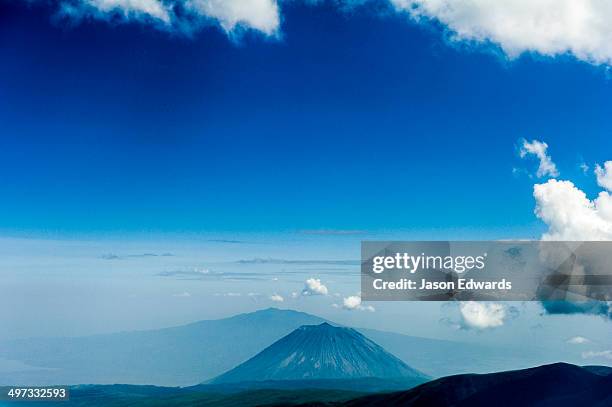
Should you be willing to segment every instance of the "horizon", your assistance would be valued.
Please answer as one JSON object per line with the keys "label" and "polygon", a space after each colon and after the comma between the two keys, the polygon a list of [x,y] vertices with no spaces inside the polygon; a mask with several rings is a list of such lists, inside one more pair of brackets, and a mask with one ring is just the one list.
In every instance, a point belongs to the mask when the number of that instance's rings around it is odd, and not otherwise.
{"label": "horizon", "polygon": [[[49,385],[54,376],[69,383],[111,384],[117,377],[126,384],[181,385],[237,367],[294,329],[297,322],[320,320],[373,335],[372,342],[394,350],[403,363],[447,375],[471,371],[487,373],[556,362],[612,367],[612,300],[606,242],[612,242],[612,20],[612,8],[600,2],[400,0],[0,0],[0,327],[0,384]],[[327,361],[333,374],[343,378],[352,371],[381,373],[388,364],[337,350],[348,367],[324,352],[310,352]],[[262,371],[317,377],[316,363],[297,367],[289,350],[284,360],[268,359]],[[440,267],[390,267],[394,252],[413,259],[435,254]],[[240,316],[250,323],[224,330],[204,322]],[[559,246],[534,243],[529,250],[515,242],[560,242]],[[272,315],[262,327],[253,315]],[[442,289],[432,283],[436,278],[449,283]],[[442,253],[454,262],[442,267]],[[482,241],[479,247],[456,243]],[[202,330],[187,329],[200,322]]]}

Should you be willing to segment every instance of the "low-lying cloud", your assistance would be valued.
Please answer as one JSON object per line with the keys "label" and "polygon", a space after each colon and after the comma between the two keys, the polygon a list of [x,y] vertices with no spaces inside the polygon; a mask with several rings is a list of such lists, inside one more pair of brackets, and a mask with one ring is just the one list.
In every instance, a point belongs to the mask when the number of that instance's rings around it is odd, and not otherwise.
{"label": "low-lying cloud", "polygon": [[363,305],[362,300],[360,295],[348,296],[350,297],[343,298],[342,308],[350,311],[355,310],[375,312],[375,308],[370,305]]}
{"label": "low-lying cloud", "polygon": [[591,351],[583,352],[581,356],[585,359],[598,358],[602,358],[610,360],[612,360],[612,350],[606,350],[602,351]]}
{"label": "low-lying cloud", "polygon": [[305,281],[304,287],[302,291],[302,296],[328,295],[328,288],[322,283],[320,279],[310,278]]}

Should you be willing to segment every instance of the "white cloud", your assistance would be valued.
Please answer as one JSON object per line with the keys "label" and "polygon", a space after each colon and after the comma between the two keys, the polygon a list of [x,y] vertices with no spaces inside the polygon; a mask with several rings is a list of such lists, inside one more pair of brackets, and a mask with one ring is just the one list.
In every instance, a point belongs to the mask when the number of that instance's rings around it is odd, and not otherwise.
{"label": "white cloud", "polygon": [[191,294],[190,293],[185,291],[185,292],[178,293],[173,295],[175,297],[191,297]]}
{"label": "white cloud", "polygon": [[59,14],[77,21],[85,17],[90,17],[101,20],[110,20],[119,15],[124,21],[133,20],[165,27],[166,29],[170,28],[174,17],[171,7],[159,0],[64,0],[59,3]]}
{"label": "white cloud", "polygon": [[481,302],[468,301],[468,302],[460,302],[460,311],[464,327],[469,328],[484,329],[502,326],[507,316],[505,307],[501,304],[497,303]]}
{"label": "white cloud", "polygon": [[270,295],[269,299],[274,302],[283,302],[284,300],[284,299],[281,295],[277,294],[275,294],[271,296]]}
{"label": "white cloud", "polygon": [[567,241],[612,240],[612,196],[607,192],[601,191],[596,199],[590,200],[583,191],[579,189],[570,181],[561,181],[552,179],[545,183],[534,185],[534,197],[536,201],[535,215],[548,225],[548,231],[542,236],[542,240],[561,241]]}
{"label": "white cloud", "polygon": [[520,155],[522,159],[528,155],[535,155],[539,161],[539,166],[536,175],[539,177],[548,176],[555,177],[559,175],[559,173],[554,163],[551,158],[547,153],[548,146],[546,143],[536,140],[529,142],[527,140],[523,140],[520,150]]}
{"label": "white cloud", "polygon": [[240,293],[230,292],[226,293],[217,293],[213,294],[216,296],[229,297],[239,297],[243,294]]}
{"label": "white cloud", "polygon": [[604,188],[609,191],[612,191],[612,161],[606,161],[603,168],[598,164],[596,165],[595,172],[597,180],[598,185]]}
{"label": "white cloud", "polygon": [[590,342],[591,341],[587,338],[580,336],[576,336],[567,340],[567,343],[572,344],[578,345],[583,344]]}
{"label": "white cloud", "polygon": [[610,64],[612,60],[612,20],[612,2],[605,0],[519,0],[505,1],[483,0],[389,0],[398,10],[408,12],[416,21],[423,18],[437,20],[446,25],[452,34],[452,40],[498,44],[510,58],[514,58],[525,52],[535,52],[548,56],[571,54],[581,60],[596,64]]}
{"label": "white cloud", "polygon": [[[60,4],[60,12],[64,15],[77,19],[84,17],[91,17],[103,20],[108,20],[118,15],[127,20],[134,20],[146,23],[152,21],[157,23],[161,22],[164,29],[172,29],[183,30],[188,32],[208,22],[215,22],[227,32],[234,32],[238,27],[256,30],[267,35],[274,35],[278,30],[280,23],[279,8],[276,0],[170,0],[166,1],[158,0],[63,0]],[[180,14],[174,11],[181,8]]]}
{"label": "white cloud", "polygon": [[278,29],[280,21],[278,5],[276,0],[186,0],[186,7],[205,17],[214,19],[227,31],[233,31],[236,27],[241,26],[254,29],[262,32],[268,35],[272,35]]}
{"label": "white cloud", "polygon": [[370,305],[366,306],[362,305],[362,301],[359,295],[351,296],[343,298],[343,303],[342,307],[347,310],[358,310],[374,312],[375,308]]}
{"label": "white cloud", "polygon": [[605,358],[611,360],[612,360],[612,350],[606,350],[604,351],[590,351],[584,352],[582,353],[582,357],[586,359],[591,358]]}
{"label": "white cloud", "polygon": [[302,295],[306,296],[319,295],[328,295],[328,290],[326,286],[322,284],[320,279],[311,278],[306,280],[304,289],[302,291]]}

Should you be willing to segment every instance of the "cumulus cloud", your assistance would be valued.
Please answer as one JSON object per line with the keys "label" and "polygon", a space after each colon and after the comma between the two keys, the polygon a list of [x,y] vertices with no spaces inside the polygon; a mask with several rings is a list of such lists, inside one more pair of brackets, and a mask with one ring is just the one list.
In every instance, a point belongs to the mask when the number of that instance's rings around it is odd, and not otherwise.
{"label": "cumulus cloud", "polygon": [[459,307],[462,320],[462,327],[466,328],[485,329],[498,327],[503,325],[507,317],[508,317],[506,309],[502,304],[498,303],[482,302],[468,301],[466,302],[461,302]]}
{"label": "cumulus cloud", "polygon": [[579,59],[594,64],[610,64],[612,60],[612,27],[609,23],[612,19],[612,3],[605,0],[524,0],[502,1],[480,0],[389,0],[398,10],[407,12],[415,20],[436,20],[447,26],[453,41],[467,41],[472,43],[497,44],[510,58],[514,58],[526,52],[534,52],[551,57],[566,54],[570,54]]}
{"label": "cumulus cloud", "polygon": [[269,299],[274,302],[283,302],[284,300],[284,299],[281,295],[277,294],[275,294],[271,296],[270,295]]}
{"label": "cumulus cloud", "polygon": [[359,295],[351,296],[343,298],[342,308],[346,310],[357,310],[374,312],[375,308],[370,305],[366,306],[362,305],[362,301]]}
{"label": "cumulus cloud", "polygon": [[612,196],[606,191],[601,191],[596,199],[590,200],[583,191],[578,188],[570,181],[560,181],[552,179],[545,183],[535,185],[533,194],[536,201],[535,215],[545,222],[549,230],[542,236],[542,240],[565,241],[612,240]]}
{"label": "cumulus cloud", "polygon": [[590,340],[584,337],[580,336],[576,336],[571,338],[566,341],[567,343],[572,344],[578,345],[588,343],[590,342]]}
{"label": "cumulus cloud", "polygon": [[612,360],[612,350],[605,350],[603,351],[590,351],[584,352],[582,353],[582,357],[586,359],[595,358],[603,358],[607,359]]}
{"label": "cumulus cloud", "polygon": [[302,291],[302,295],[306,296],[321,295],[328,295],[328,288],[322,284],[320,279],[311,278],[305,281],[305,285]]}
{"label": "cumulus cloud", "polygon": [[609,191],[612,191],[612,161],[606,161],[603,168],[597,164],[595,170],[596,177],[598,185],[604,188]]}
{"label": "cumulus cloud", "polygon": [[[605,241],[612,240],[612,197],[608,191],[600,191],[596,198],[592,200],[580,189],[574,185],[571,181],[550,179],[545,183],[534,185],[533,194],[536,202],[535,215],[547,225],[548,229],[542,236],[542,240],[549,241]],[[563,301],[544,301],[542,304],[547,314],[583,314],[598,315],[612,320],[612,302],[600,301],[573,302]],[[598,165],[595,171],[599,185],[605,188],[609,186],[610,176],[612,169],[612,162],[607,161],[603,168]]]}
{"label": "cumulus cloud", "polygon": [[557,168],[551,158],[547,153],[548,145],[544,142],[533,140],[530,143],[526,140],[522,140],[522,144],[520,150],[520,155],[522,159],[529,155],[535,155],[539,161],[539,166],[536,175],[540,177],[548,176],[555,177],[559,175]]}

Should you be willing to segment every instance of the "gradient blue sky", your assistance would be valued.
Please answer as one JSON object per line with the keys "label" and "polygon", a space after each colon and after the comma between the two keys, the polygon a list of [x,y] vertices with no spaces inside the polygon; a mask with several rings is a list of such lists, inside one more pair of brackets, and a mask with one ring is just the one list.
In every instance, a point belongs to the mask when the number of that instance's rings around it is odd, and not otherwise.
{"label": "gradient blue sky", "polygon": [[610,158],[612,92],[606,69],[565,57],[550,58],[528,55],[510,61],[493,47],[450,44],[441,26],[411,22],[403,15],[376,13],[366,7],[343,13],[330,5],[306,6],[296,3],[284,4],[281,38],[268,38],[250,31],[234,42],[214,25],[188,37],[137,23],[117,24],[88,20],[77,24],[53,18],[53,11],[39,4],[0,3],[0,228],[6,233],[29,231],[104,232],[125,231],[280,231],[310,229],[415,230],[464,228],[503,231],[507,228],[520,229],[519,235],[538,236],[541,227],[533,215],[532,180],[511,170],[517,166],[533,172],[536,164],[518,159],[516,144],[520,138],[545,140],[562,174],[591,195],[595,190],[594,176],[585,177],[577,166],[584,160],[591,165]]}
{"label": "gradient blue sky", "polygon": [[[490,330],[457,329],[458,303],[376,302],[376,312],[343,309],[341,300],[359,294],[359,244],[361,239],[462,239],[539,238],[546,227],[534,216],[533,184],[538,161],[519,157],[520,138],[544,140],[562,176],[592,197],[599,191],[592,168],[612,157],[612,87],[609,77],[612,52],[550,57],[528,53],[511,60],[494,45],[451,41],[443,23],[416,20],[374,4],[342,10],[336,6],[353,1],[321,2],[282,1],[281,26],[274,37],[251,30],[229,36],[213,22],[189,35],[138,19],[86,18],[80,21],[57,17],[58,1],[0,1],[0,327],[0,339],[34,336],[65,336],[162,327],[274,306],[303,310],[352,326],[365,326],[415,335],[549,351],[551,360],[609,364],[608,352],[585,362],[581,350],[610,351],[610,315],[547,315],[539,303],[505,304],[509,316],[502,326]],[[298,296],[308,278],[320,278],[330,295]],[[323,265],[312,260],[353,260],[349,266]],[[584,348],[566,342],[577,335],[591,340]],[[592,33],[594,43],[610,44],[604,31],[601,38]],[[253,258],[274,258],[280,262],[257,262]],[[551,41],[560,45],[563,54],[565,37]],[[307,264],[284,263],[282,259],[301,260]],[[591,168],[586,175],[579,166],[585,162]],[[273,295],[282,295],[283,303],[274,302]],[[42,309],[47,323],[39,323]],[[480,3],[494,7],[504,2]]]}

